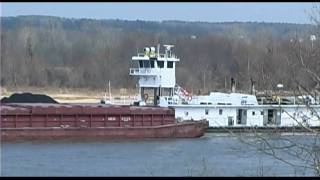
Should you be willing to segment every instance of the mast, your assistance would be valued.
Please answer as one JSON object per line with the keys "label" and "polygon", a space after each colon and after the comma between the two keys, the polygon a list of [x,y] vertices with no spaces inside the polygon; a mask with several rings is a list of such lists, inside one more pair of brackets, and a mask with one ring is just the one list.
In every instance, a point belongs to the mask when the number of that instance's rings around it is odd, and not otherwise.
{"label": "mast", "polygon": [[111,90],[110,79],[108,84],[109,88],[108,92],[109,90],[109,100],[111,103]]}

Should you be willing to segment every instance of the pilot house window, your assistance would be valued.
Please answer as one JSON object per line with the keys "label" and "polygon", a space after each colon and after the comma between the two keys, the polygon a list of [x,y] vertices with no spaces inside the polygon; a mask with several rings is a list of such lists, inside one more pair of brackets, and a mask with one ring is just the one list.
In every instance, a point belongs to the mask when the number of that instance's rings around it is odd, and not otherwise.
{"label": "pilot house window", "polygon": [[139,60],[139,67],[142,68],[150,68],[150,64],[149,60]]}
{"label": "pilot house window", "polygon": [[169,62],[171,61],[167,62],[167,68],[173,68],[173,62]]}
{"label": "pilot house window", "polygon": [[155,65],[154,61],[155,62],[154,60],[150,60],[151,69],[152,68],[154,68],[154,63]]}
{"label": "pilot house window", "polygon": [[160,68],[164,68],[164,61],[157,61],[158,67]]}
{"label": "pilot house window", "polygon": [[148,61],[143,61],[143,64],[144,68],[150,68],[150,62]]}

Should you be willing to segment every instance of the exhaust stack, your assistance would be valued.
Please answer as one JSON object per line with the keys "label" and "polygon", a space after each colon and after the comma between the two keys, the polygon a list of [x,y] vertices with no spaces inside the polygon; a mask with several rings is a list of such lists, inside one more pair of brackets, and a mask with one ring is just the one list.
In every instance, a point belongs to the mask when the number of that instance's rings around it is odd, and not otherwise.
{"label": "exhaust stack", "polygon": [[256,91],[255,93],[255,81],[251,78],[250,77],[251,85],[251,94],[254,95],[255,95]]}
{"label": "exhaust stack", "polygon": [[233,77],[231,79],[231,92],[234,93],[235,93],[235,81]]}

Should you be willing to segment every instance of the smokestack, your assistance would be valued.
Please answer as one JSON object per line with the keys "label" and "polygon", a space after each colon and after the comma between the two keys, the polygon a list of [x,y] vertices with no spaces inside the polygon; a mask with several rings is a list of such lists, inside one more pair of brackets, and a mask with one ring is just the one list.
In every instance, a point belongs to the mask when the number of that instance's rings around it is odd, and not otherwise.
{"label": "smokestack", "polygon": [[235,81],[233,77],[231,79],[231,92],[234,93],[235,93]]}
{"label": "smokestack", "polygon": [[255,80],[254,82],[252,78],[250,78],[251,84],[251,94],[254,95],[255,93]]}

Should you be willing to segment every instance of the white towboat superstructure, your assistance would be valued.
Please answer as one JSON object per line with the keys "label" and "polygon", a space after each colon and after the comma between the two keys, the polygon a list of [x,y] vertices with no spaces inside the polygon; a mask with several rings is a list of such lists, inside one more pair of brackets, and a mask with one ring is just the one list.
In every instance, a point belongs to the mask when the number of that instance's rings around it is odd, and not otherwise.
{"label": "white towboat superstructure", "polygon": [[176,84],[175,72],[176,62],[180,61],[172,52],[173,45],[165,45],[165,54],[159,54],[160,47],[158,44],[156,53],[154,47],[144,49],[145,52],[132,57],[132,60],[138,64],[138,68],[130,68],[130,75],[136,76],[140,79],[138,83],[140,94],[138,105],[146,105],[145,101],[149,98],[145,91],[147,89],[152,89],[154,94],[153,99],[153,104],[164,107],[171,107],[175,109],[175,114],[176,118],[182,121],[187,120],[197,120],[208,119],[210,127],[249,126],[263,127],[270,126],[281,126],[285,127],[300,126],[320,126],[320,106],[318,101],[311,98],[308,105],[302,103],[296,104],[294,100],[292,104],[283,104],[279,98],[279,104],[263,104],[259,103],[255,95],[236,93],[230,93],[212,92],[206,96],[193,96],[185,90]]}

